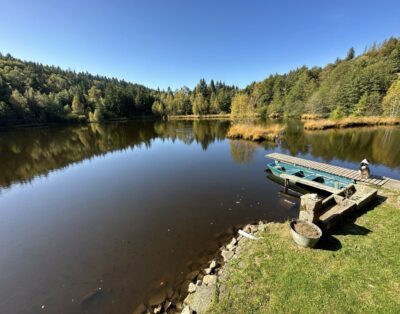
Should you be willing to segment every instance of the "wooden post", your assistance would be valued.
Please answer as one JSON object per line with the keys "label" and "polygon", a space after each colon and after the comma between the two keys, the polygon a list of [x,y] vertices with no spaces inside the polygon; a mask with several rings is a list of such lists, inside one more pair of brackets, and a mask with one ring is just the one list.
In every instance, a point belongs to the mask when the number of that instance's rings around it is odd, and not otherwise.
{"label": "wooden post", "polygon": [[289,179],[285,178],[284,181],[284,192],[287,193],[288,193],[289,181]]}

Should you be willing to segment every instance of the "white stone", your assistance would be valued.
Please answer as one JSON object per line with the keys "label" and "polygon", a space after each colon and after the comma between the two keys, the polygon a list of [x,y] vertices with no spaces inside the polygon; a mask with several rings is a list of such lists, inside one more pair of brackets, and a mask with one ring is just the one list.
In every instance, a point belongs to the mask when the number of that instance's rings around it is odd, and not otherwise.
{"label": "white stone", "polygon": [[186,307],[182,310],[181,314],[191,314],[192,312],[189,306],[184,306]]}
{"label": "white stone", "polygon": [[195,292],[196,290],[196,285],[194,283],[190,283],[188,287],[188,292],[191,293]]}
{"label": "white stone", "polygon": [[205,276],[204,276],[203,280],[204,284],[208,285],[212,284],[210,285],[216,284],[217,280],[217,276],[215,275],[207,275]]}

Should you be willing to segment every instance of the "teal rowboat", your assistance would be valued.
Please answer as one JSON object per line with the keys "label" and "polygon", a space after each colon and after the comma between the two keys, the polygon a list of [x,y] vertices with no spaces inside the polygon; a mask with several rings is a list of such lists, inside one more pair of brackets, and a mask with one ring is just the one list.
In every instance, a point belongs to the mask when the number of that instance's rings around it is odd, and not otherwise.
{"label": "teal rowboat", "polygon": [[348,186],[354,182],[354,180],[317,170],[311,169],[304,167],[286,163],[276,161],[267,165],[268,169],[276,176],[281,177],[290,177],[294,179],[297,177],[302,182],[310,181],[310,183],[317,183],[335,189],[340,190]]}

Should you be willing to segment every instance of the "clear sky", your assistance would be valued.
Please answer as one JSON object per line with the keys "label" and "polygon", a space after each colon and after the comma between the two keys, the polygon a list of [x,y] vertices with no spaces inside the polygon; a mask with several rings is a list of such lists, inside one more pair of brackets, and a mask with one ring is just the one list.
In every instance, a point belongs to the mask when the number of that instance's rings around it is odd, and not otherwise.
{"label": "clear sky", "polygon": [[202,1],[186,0],[107,0],[0,0],[0,53],[10,53],[15,57],[71,69],[120,78],[152,87],[166,88],[170,86],[174,89],[185,85],[192,88],[200,78],[220,80],[243,87],[254,81],[261,80],[273,73],[282,73],[303,65],[324,65],[346,55],[349,48],[353,46],[358,54],[374,42],[378,43],[391,36],[400,36],[400,0],[291,0]]}

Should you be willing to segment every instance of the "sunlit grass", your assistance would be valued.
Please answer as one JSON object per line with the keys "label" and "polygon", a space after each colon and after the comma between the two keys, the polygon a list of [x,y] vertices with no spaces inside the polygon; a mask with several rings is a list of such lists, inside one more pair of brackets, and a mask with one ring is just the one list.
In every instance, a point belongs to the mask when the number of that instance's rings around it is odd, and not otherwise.
{"label": "sunlit grass", "polygon": [[257,234],[262,238],[258,241],[249,241],[241,255],[227,266],[228,278],[223,283],[226,289],[209,313],[400,313],[400,245],[398,233],[400,222],[400,196],[396,194],[382,204],[358,217],[354,216],[332,231],[333,236],[327,238],[315,249],[303,249],[296,246],[291,238],[288,223],[273,223],[268,225],[268,229]]}
{"label": "sunlit grass", "polygon": [[228,129],[227,138],[238,139],[242,139],[254,141],[273,141],[283,134],[285,127],[284,125],[277,124],[269,126],[263,126],[248,124],[235,124]]}
{"label": "sunlit grass", "polygon": [[337,120],[325,119],[313,121],[308,121],[304,122],[304,128],[307,130],[321,130],[333,128],[346,128],[364,126],[389,125],[393,125],[400,124],[400,118],[394,117],[348,117],[341,119]]}

